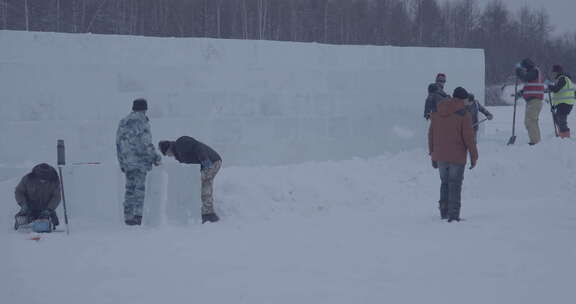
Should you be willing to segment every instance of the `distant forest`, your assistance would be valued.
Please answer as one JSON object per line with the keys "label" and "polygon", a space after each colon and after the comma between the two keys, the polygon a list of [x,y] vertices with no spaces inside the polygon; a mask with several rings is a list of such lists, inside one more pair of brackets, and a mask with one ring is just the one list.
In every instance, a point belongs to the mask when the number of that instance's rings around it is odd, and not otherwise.
{"label": "distant forest", "polygon": [[544,9],[533,9],[527,5],[516,11],[510,11],[502,0],[494,0],[483,8],[474,0],[455,0],[447,2],[432,0],[0,0],[0,29],[56,32],[136,35],[170,37],[200,37],[310,42],[333,44],[351,44],[475,48],[483,48],[486,52],[487,73],[486,77],[487,85],[508,82],[515,63],[526,57],[532,57],[547,74],[552,64],[563,64],[567,70],[576,70],[576,32],[552,34],[554,22]]}

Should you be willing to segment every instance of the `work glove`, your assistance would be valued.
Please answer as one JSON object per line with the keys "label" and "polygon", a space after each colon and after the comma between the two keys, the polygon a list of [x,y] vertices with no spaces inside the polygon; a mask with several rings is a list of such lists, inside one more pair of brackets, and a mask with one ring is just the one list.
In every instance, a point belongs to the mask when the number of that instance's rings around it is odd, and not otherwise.
{"label": "work glove", "polygon": [[477,161],[477,160],[472,159],[471,161],[471,165],[469,169],[471,170],[476,167]]}
{"label": "work glove", "polygon": [[48,209],[45,209],[40,212],[39,218],[44,219],[50,219],[52,215],[52,210]]}
{"label": "work glove", "polygon": [[432,166],[435,170],[436,169],[438,168],[438,164],[437,161],[432,160]]}
{"label": "work glove", "polygon": [[161,163],[161,157],[157,154],[156,154],[153,162],[154,166],[159,166]]}
{"label": "work glove", "polygon": [[488,120],[492,120],[493,119],[493,115],[490,113],[489,112],[486,116]]}

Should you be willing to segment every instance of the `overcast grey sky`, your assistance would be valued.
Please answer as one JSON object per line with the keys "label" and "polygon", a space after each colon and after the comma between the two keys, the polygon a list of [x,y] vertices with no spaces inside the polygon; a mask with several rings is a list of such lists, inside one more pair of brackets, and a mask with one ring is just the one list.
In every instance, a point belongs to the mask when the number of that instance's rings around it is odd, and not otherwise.
{"label": "overcast grey sky", "polygon": [[[509,6],[509,8],[515,12],[524,5],[527,4],[532,8],[538,8],[545,7],[550,16],[552,25],[554,25],[556,34],[560,34],[566,32],[576,32],[576,0],[502,0],[502,2]],[[477,0],[481,6],[494,0]]]}

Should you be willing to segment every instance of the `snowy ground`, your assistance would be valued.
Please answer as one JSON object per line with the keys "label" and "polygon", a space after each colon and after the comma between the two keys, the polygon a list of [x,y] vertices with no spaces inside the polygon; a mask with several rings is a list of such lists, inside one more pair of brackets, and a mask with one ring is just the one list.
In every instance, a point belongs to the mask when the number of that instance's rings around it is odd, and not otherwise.
{"label": "snowy ground", "polygon": [[[550,138],[551,124],[545,108],[541,116],[544,143],[529,148],[521,118],[517,123],[518,135],[517,144],[509,148],[505,144],[510,136],[510,108],[491,108],[497,118],[487,124],[479,143],[480,157],[477,169],[466,172],[463,194],[463,222],[450,224],[439,220],[437,206],[439,180],[424,150],[414,150],[376,158],[270,167],[226,167],[219,174],[216,185],[217,203],[224,220],[216,224],[131,229],[112,226],[101,229],[75,222],[70,236],[60,233],[46,236],[38,242],[27,240],[28,236],[10,231],[10,226],[0,229],[2,248],[0,252],[0,303],[192,303],[524,303],[569,303],[574,297],[573,283],[576,271],[576,245],[573,240],[576,223],[576,206],[574,202],[576,163],[574,141]],[[5,198],[16,181],[11,179],[0,183]],[[0,209],[5,214],[13,211],[12,202],[7,202]],[[520,106],[519,117],[524,117]]]}

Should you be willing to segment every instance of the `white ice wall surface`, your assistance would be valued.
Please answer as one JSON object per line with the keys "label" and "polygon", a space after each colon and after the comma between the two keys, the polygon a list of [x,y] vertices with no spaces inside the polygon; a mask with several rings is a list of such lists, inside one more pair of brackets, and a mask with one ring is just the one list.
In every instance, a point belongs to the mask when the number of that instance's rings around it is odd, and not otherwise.
{"label": "white ice wall surface", "polygon": [[[101,228],[108,227],[118,228],[123,222],[123,209],[125,177],[114,164],[99,164],[97,165],[68,165],[62,168],[66,203],[71,228],[75,230],[78,226],[93,225]],[[153,168],[147,175],[144,208],[144,226],[153,227],[167,225],[184,225],[193,221],[200,221],[201,216],[200,165],[181,165],[174,161],[167,161],[162,166]],[[21,177],[30,171],[23,168],[0,168],[0,172],[10,172],[16,177],[9,179],[0,179],[0,227],[0,231],[5,229],[12,230],[14,215],[19,209],[14,199],[14,190]],[[64,225],[64,209],[62,201],[57,211],[63,227]]]}
{"label": "white ice wall surface", "polygon": [[114,160],[114,134],[118,120],[129,112],[133,98],[144,97],[148,99],[154,140],[191,135],[209,144],[222,154],[225,164],[274,164],[323,159],[339,159],[357,156],[370,156],[424,145],[425,124],[422,115],[427,86],[439,71],[448,74],[447,91],[462,85],[484,100],[484,55],[482,50],[369,46],[342,46],[302,43],[187,38],[183,39],[0,31],[0,84],[1,146],[17,144],[23,148],[21,152],[3,148],[0,153],[4,163],[52,158],[56,138],[66,139],[72,160]]}

